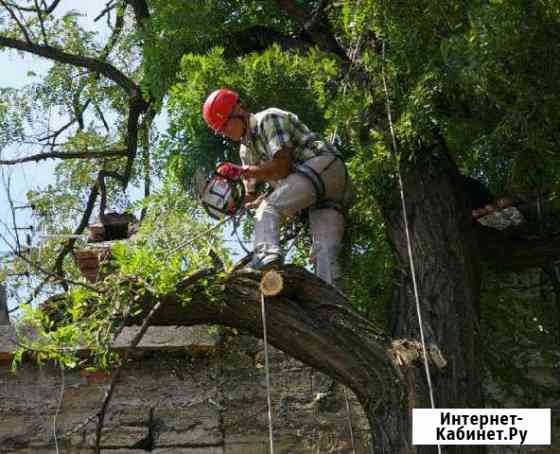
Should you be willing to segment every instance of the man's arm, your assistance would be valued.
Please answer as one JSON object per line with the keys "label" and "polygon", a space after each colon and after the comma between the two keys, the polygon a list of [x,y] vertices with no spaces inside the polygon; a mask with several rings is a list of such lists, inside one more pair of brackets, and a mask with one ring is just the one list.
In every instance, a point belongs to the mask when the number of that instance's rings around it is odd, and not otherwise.
{"label": "man's arm", "polygon": [[291,151],[288,147],[284,147],[275,154],[273,159],[265,162],[260,165],[254,165],[244,166],[244,172],[243,174],[244,178],[254,178],[259,181],[273,181],[285,178],[291,173],[292,160],[291,155]]}

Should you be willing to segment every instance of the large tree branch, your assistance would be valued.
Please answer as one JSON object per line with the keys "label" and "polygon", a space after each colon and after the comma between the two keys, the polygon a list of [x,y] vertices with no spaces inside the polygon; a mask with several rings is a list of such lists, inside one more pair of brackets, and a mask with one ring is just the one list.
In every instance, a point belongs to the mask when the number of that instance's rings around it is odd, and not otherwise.
{"label": "large tree branch", "polygon": [[327,18],[325,17],[322,5],[313,13],[308,12],[298,6],[296,0],[275,0],[281,9],[285,11],[302,29],[309,37],[314,44],[325,51],[335,54],[345,61],[349,61],[349,58],[344,50],[340,46],[334,36]]}
{"label": "large tree branch", "polygon": [[136,97],[140,95],[140,88],[135,82],[113,66],[103,61],[93,58],[71,54],[55,47],[44,45],[39,45],[7,37],[0,35],[0,46],[8,47],[26,52],[59,62],[89,69],[90,71],[101,74],[116,83],[128,92],[130,96]]}
{"label": "large tree branch", "polygon": [[[339,292],[305,270],[295,267],[287,267],[282,270],[284,281],[284,292],[278,297],[268,298],[266,302],[268,339],[271,344],[292,356],[328,374],[354,391],[367,413],[374,431],[376,418],[381,414],[396,416],[392,421],[397,422],[396,414],[405,411],[405,388],[397,354],[391,343],[375,326],[352,309]],[[202,290],[193,292],[188,290],[191,301],[187,304],[181,301],[183,296],[182,291],[175,291],[160,298],[146,297],[144,312],[128,322],[138,325],[156,304],[163,303],[157,314],[152,318],[152,325],[178,325],[219,324],[236,328],[260,338],[262,334],[259,283],[260,273],[243,271],[235,274],[225,283],[223,302],[219,304],[210,302]],[[387,452],[401,452],[396,447],[391,445]]]}
{"label": "large tree branch", "polygon": [[0,165],[14,165],[29,162],[37,162],[48,159],[60,159],[64,160],[69,159],[102,159],[110,157],[127,156],[127,150],[120,150],[95,151],[71,152],[56,152],[40,153],[20,158],[9,160],[0,160]]}
{"label": "large tree branch", "polygon": [[551,261],[560,260],[560,237],[556,237],[545,239],[527,239],[521,236],[512,235],[512,232],[500,231],[479,225],[476,229],[479,241],[481,253],[483,259],[496,265],[496,269],[503,272],[516,271],[521,271],[533,268],[538,268],[547,266]]}
{"label": "large tree branch", "polygon": [[287,50],[293,49],[300,50],[306,50],[310,48],[311,42],[299,38],[285,35],[271,28],[259,25],[257,25],[234,33],[228,36],[228,45],[225,50],[225,56],[228,58],[233,58],[253,52],[260,52],[265,50],[273,44],[278,44],[282,49]]}

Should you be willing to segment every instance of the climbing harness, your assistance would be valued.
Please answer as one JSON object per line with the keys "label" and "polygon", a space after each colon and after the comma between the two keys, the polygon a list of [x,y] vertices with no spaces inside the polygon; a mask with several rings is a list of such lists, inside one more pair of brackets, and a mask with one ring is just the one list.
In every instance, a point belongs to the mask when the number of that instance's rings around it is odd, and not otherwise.
{"label": "climbing harness", "polygon": [[[404,187],[398,159],[396,166],[403,216],[407,245],[407,250],[412,278],[418,320],[423,354],[423,359],[425,371],[429,392],[430,403],[432,410],[436,408],[435,403],[425,340],[420,303],[420,299],[417,281],[415,264],[413,256],[405,197]],[[382,77],[385,96],[387,115],[391,135],[393,152],[395,158],[397,158],[399,153],[393,123],[388,89],[385,72],[385,41],[382,42]],[[438,444],[438,453],[441,454],[441,445]]]}

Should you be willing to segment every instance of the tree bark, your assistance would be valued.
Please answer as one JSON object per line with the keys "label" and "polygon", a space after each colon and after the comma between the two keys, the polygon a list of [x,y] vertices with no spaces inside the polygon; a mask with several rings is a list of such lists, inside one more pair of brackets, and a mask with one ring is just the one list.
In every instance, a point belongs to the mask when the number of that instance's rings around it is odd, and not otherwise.
{"label": "tree bark", "polygon": [[[455,165],[442,141],[436,141],[432,147],[421,145],[412,153],[405,152],[401,157],[401,165],[411,242],[420,297],[420,305],[426,343],[429,349],[437,347],[448,365],[439,370],[431,366],[431,375],[435,405],[441,408],[482,407],[481,382],[481,358],[479,340],[480,287],[479,254],[471,218]],[[391,311],[399,315],[392,334],[396,337],[420,339],[418,317],[409,264],[406,235],[398,189],[393,198],[382,202],[388,235],[401,267],[401,281],[393,304],[398,306]],[[410,408],[431,407],[424,368],[417,368],[409,373],[408,390]],[[445,453],[485,452],[482,447],[447,446]],[[436,453],[436,447],[418,447],[418,453]]]}

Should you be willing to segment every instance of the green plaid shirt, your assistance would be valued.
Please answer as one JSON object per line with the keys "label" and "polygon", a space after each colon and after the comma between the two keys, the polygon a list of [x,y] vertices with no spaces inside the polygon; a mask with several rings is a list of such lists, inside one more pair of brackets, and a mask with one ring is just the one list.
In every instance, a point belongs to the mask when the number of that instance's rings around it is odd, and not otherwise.
{"label": "green plaid shirt", "polygon": [[270,108],[250,116],[248,129],[240,147],[240,157],[244,165],[255,165],[262,161],[267,161],[273,159],[275,154],[284,147],[291,148],[293,164],[299,164],[322,153],[330,153],[337,154],[336,148],[328,143],[321,141],[318,135],[310,130],[295,114],[275,108]]}

